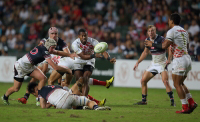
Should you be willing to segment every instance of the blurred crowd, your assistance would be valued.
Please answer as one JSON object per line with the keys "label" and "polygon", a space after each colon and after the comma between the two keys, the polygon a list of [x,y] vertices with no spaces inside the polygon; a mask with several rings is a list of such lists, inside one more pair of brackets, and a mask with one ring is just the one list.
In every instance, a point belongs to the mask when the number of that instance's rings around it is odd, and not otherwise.
{"label": "blurred crowd", "polygon": [[200,18],[199,9],[200,11],[200,0],[0,0],[0,55],[10,55],[12,51],[24,52],[29,51],[35,46],[36,46],[41,39],[48,37],[47,32],[50,27],[54,26],[59,29],[59,37],[63,39],[68,45],[71,50],[70,44],[77,38],[77,33],[80,28],[85,28],[88,32],[88,36],[96,39],[100,42],[103,41],[108,43],[108,52],[110,53],[122,55],[122,58],[131,59],[138,58],[144,49],[144,41],[147,37],[147,25],[155,25],[158,34],[165,36],[168,29],[169,30],[167,22],[170,14],[176,12],[180,14],[182,18],[181,26],[188,31],[190,36],[189,53],[194,61],[200,60]]}

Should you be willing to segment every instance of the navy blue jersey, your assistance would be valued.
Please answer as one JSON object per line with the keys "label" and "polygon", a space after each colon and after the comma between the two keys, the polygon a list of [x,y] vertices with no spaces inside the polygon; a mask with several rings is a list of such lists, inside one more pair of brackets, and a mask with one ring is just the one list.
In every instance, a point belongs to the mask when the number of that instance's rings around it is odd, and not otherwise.
{"label": "navy blue jersey", "polygon": [[[152,55],[156,55],[164,53],[166,50],[164,49],[158,49],[154,47],[147,47],[150,51]],[[163,37],[159,35],[158,35],[154,41],[155,44],[159,44],[163,42],[164,41],[164,37]],[[148,40],[150,40],[150,38],[145,39]]]}
{"label": "navy blue jersey", "polygon": [[41,97],[47,100],[48,96],[56,89],[61,88],[59,89],[63,89],[64,88],[58,85],[50,85],[42,87],[42,89],[38,91],[38,97]]}
{"label": "navy blue jersey", "polygon": [[29,60],[32,65],[37,65],[37,64],[42,62],[43,61],[48,58],[51,58],[51,55],[50,54],[44,45],[40,45],[42,46],[37,46],[28,53],[25,55],[27,56]]}
{"label": "navy blue jersey", "polygon": [[[60,38],[58,38],[58,40],[57,45],[55,49],[60,51],[64,51],[62,50],[67,47],[67,44],[64,42],[65,41]],[[44,39],[40,41],[44,44],[46,40],[47,39]]]}

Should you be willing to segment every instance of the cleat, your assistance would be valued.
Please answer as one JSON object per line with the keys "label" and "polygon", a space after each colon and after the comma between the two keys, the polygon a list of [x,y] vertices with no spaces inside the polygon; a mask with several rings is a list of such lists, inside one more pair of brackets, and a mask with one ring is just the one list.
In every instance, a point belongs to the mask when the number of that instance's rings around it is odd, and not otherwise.
{"label": "cleat", "polygon": [[27,102],[27,101],[23,96],[22,98],[18,98],[18,102],[23,103],[21,104],[26,104]]}
{"label": "cleat", "polygon": [[114,81],[114,77],[110,78],[112,79],[106,80],[106,88],[109,88],[113,81]]}
{"label": "cleat", "polygon": [[111,108],[107,106],[103,107],[99,107],[94,110],[111,110]]}
{"label": "cleat", "polygon": [[140,101],[136,103],[133,104],[136,105],[147,105],[147,102]]}
{"label": "cleat", "polygon": [[104,99],[97,104],[100,106],[104,106],[104,105],[106,102],[106,98]]}
{"label": "cleat", "polygon": [[5,105],[9,105],[10,103],[9,104],[8,100],[6,100],[5,101],[4,96],[1,97],[3,102]]}
{"label": "cleat", "polygon": [[191,112],[192,111],[188,108],[189,109],[183,109],[179,111],[176,111],[176,113],[183,114],[190,114]]}
{"label": "cleat", "polygon": [[171,102],[171,106],[177,107],[176,106],[175,102]]}
{"label": "cleat", "polygon": [[189,108],[192,113],[193,111],[198,105],[195,101],[193,104],[189,105]]}
{"label": "cleat", "polygon": [[83,106],[83,110],[93,110],[88,107],[90,106]]}

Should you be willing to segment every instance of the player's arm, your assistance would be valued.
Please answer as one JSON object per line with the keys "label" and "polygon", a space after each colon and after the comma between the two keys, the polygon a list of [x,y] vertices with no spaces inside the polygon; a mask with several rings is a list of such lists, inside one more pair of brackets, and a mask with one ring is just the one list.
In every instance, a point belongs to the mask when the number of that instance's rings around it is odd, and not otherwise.
{"label": "player's arm", "polygon": [[48,102],[43,98],[40,98],[40,104],[41,108],[50,108],[52,105],[50,103],[46,103]]}
{"label": "player's arm", "polygon": [[149,50],[146,46],[140,57],[134,66],[133,70],[136,70],[140,62],[142,62],[147,56],[149,52]]}
{"label": "player's arm", "polygon": [[163,43],[161,43],[157,44],[152,42],[153,41],[146,40],[145,42],[145,46],[152,47],[154,47],[158,49],[167,49],[173,42],[167,39],[165,39]]}
{"label": "player's arm", "polygon": [[63,51],[54,50],[52,54],[53,54],[65,57],[72,57],[70,58],[78,57],[76,56],[78,55],[74,54],[67,53]]}
{"label": "player's arm", "polygon": [[110,58],[110,54],[109,56],[108,52],[104,51],[102,54],[106,60],[110,61],[111,63],[115,63],[116,61],[116,59],[114,58]]}
{"label": "player's arm", "polygon": [[61,67],[56,64],[49,58],[47,58],[46,61],[47,61],[49,65],[51,65],[53,69],[59,72],[64,72],[65,73],[72,74],[72,71],[69,69]]}
{"label": "player's arm", "polygon": [[101,58],[103,57],[99,54],[95,54],[95,53],[90,55],[86,55],[82,52],[78,54],[77,54],[80,58],[84,60],[88,60],[94,58]]}
{"label": "player's arm", "polygon": [[48,63],[44,63],[42,67],[42,71],[45,75],[47,73],[48,67]]}

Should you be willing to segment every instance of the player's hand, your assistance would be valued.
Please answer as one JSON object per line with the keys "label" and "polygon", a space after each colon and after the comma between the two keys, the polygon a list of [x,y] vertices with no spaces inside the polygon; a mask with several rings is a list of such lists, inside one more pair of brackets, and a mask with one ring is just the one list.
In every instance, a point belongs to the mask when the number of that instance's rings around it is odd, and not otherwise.
{"label": "player's hand", "polygon": [[168,60],[166,61],[166,65],[168,65],[172,62],[169,60]]}
{"label": "player's hand", "polygon": [[115,60],[117,59],[114,58],[110,59],[110,63],[114,63],[113,64],[117,61]]}
{"label": "player's hand", "polygon": [[102,57],[101,53],[95,53],[95,57],[98,58],[102,58]]}
{"label": "player's hand", "polygon": [[139,64],[137,63],[139,62],[137,62],[134,67],[133,70],[135,71],[137,68]]}
{"label": "player's hand", "polygon": [[44,44],[41,42],[37,45],[40,46]]}
{"label": "player's hand", "polygon": [[144,45],[147,47],[152,47],[152,44],[153,42],[149,40],[145,40]]}
{"label": "player's hand", "polygon": [[74,59],[75,57],[79,57],[78,56],[76,53],[72,53],[71,55],[70,53],[70,58]]}

